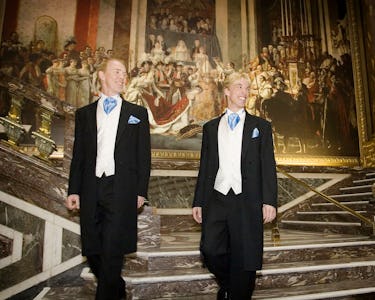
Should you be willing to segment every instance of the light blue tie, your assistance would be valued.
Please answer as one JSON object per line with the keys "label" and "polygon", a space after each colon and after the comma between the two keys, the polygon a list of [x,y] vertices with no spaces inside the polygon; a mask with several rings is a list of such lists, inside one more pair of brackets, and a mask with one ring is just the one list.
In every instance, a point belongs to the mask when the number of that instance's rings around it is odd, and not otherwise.
{"label": "light blue tie", "polygon": [[103,103],[103,108],[106,114],[108,114],[116,107],[117,103],[116,99],[112,98],[113,97],[109,97],[105,99]]}
{"label": "light blue tie", "polygon": [[231,130],[233,130],[236,126],[240,120],[240,118],[238,114],[236,113],[230,113],[232,114],[228,115],[228,123]]}

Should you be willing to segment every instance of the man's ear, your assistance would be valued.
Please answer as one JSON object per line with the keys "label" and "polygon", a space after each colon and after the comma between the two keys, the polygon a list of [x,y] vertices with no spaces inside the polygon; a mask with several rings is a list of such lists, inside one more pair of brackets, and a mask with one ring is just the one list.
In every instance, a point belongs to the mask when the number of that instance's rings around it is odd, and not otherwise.
{"label": "man's ear", "polygon": [[224,91],[224,95],[228,97],[230,93],[229,89],[228,88],[224,88],[223,93]]}
{"label": "man's ear", "polygon": [[104,81],[105,78],[104,73],[104,72],[100,70],[98,73],[98,78],[99,76],[100,81]]}

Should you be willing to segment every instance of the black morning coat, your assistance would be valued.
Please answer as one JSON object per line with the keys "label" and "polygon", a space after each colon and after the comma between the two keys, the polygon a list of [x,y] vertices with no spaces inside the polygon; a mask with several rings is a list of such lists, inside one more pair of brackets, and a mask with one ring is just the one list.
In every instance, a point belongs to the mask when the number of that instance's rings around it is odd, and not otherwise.
{"label": "black morning coat", "polygon": [[[245,199],[240,217],[243,223],[245,247],[244,252],[244,264],[245,270],[253,271],[261,269],[262,265],[263,247],[263,219],[262,208],[263,204],[267,204],[277,207],[277,183],[273,145],[271,124],[267,121],[261,118],[246,113],[245,121],[243,131],[241,158],[242,188],[242,192]],[[202,207],[202,236],[205,236],[205,211],[207,202],[213,201],[206,201],[214,196],[214,184],[219,167],[218,144],[218,128],[221,116],[206,123],[203,128],[203,134],[200,166],[193,205],[193,207]],[[201,240],[201,249],[204,248],[205,241]],[[259,132],[259,136],[254,136],[254,130]]]}
{"label": "black morning coat", "polygon": [[[111,226],[111,234],[108,238],[112,255],[120,255],[135,252],[137,244],[137,195],[147,197],[148,184],[150,173],[151,158],[150,153],[150,132],[147,112],[145,108],[123,101],[120,114],[114,152],[115,165],[114,186],[114,200],[111,208],[113,215]],[[95,174],[97,150],[97,130],[96,117],[98,100],[77,110],[75,121],[75,136],[69,182],[68,194],[80,194],[80,215],[82,250],[83,255],[99,254],[102,250],[100,246],[100,238],[95,223],[95,211],[97,203],[97,196],[96,189],[97,179]],[[137,124],[129,124],[130,115],[140,120]]]}

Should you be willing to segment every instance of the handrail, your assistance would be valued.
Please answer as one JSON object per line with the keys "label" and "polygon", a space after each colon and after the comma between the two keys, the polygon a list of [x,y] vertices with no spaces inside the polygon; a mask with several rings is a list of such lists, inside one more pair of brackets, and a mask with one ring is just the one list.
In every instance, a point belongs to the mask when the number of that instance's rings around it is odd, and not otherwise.
{"label": "handrail", "polygon": [[372,226],[374,234],[375,232],[375,222],[373,222],[369,219],[359,213],[358,213],[345,205],[334,199],[326,195],[315,189],[303,181],[293,176],[279,167],[277,166],[276,168],[278,172],[282,173],[282,174],[296,182],[302,185],[311,191],[319,195],[328,201],[348,212],[357,218],[358,218],[364,222]]}

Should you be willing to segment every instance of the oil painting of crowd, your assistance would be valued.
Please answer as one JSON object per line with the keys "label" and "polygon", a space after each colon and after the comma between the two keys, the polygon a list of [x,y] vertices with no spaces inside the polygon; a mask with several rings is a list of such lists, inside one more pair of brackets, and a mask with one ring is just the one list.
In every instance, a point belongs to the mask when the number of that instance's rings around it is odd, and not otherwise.
{"label": "oil painting of crowd", "polygon": [[[339,53],[339,58],[321,50],[311,35],[303,37],[298,33],[287,38],[275,21],[270,42],[262,46],[257,57],[244,57],[241,65],[222,61],[214,27],[214,5],[207,1],[187,1],[177,9],[172,6],[175,1],[163,1],[163,5],[157,5],[157,1],[148,1],[152,4],[148,10],[145,50],[134,68],[128,70],[123,96],[125,100],[147,107],[152,134],[188,139],[198,134],[206,121],[223,113],[226,107],[223,91],[223,82],[226,76],[236,69],[248,73],[251,83],[246,109],[250,113],[269,120],[273,124],[275,149],[278,153],[296,153],[318,155],[358,155],[358,148],[352,145],[357,136],[354,89],[349,42],[345,22],[338,23],[331,33],[333,43]],[[113,51],[103,46],[93,49],[88,45],[81,49],[76,49],[77,43],[74,38],[66,39],[62,53],[53,53],[46,49],[43,40],[32,41],[28,46],[19,41],[17,32],[13,32],[11,36],[3,40],[1,48],[1,71],[45,90],[52,95],[76,107],[80,107],[96,100],[99,94],[97,67],[113,55]]]}

